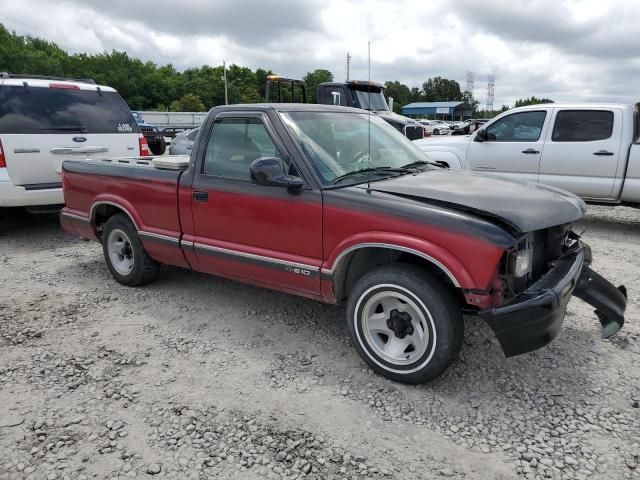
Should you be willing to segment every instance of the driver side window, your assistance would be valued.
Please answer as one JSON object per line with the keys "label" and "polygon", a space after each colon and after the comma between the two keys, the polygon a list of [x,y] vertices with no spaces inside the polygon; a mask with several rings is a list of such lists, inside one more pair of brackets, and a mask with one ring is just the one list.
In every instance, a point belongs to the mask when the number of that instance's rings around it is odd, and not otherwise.
{"label": "driver side window", "polygon": [[260,119],[254,118],[224,118],[216,121],[208,141],[205,159],[203,166],[203,174],[246,181],[251,181],[250,170],[251,163],[258,158],[280,156],[268,132]]}
{"label": "driver side window", "polygon": [[487,128],[487,140],[494,142],[533,142],[539,139],[543,128],[546,117],[546,111],[532,111],[528,112],[522,112],[509,115],[495,122]]}

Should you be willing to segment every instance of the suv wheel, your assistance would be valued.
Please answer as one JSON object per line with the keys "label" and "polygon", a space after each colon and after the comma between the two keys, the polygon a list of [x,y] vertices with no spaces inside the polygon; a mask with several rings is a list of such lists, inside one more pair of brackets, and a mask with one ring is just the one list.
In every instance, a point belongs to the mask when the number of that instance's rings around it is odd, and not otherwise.
{"label": "suv wheel", "polygon": [[459,305],[452,294],[438,278],[419,267],[407,264],[393,264],[379,267],[366,274],[356,284],[348,300],[347,317],[348,328],[353,344],[360,355],[373,370],[390,379],[401,382],[414,384],[427,382],[442,374],[457,357],[462,346],[464,327]]}
{"label": "suv wheel", "polygon": [[152,282],[157,276],[159,269],[159,264],[150,258],[145,250],[134,226],[130,219],[122,214],[116,214],[108,219],[104,227],[102,236],[103,250],[106,263],[113,276],[119,283],[129,286],[141,286]]}

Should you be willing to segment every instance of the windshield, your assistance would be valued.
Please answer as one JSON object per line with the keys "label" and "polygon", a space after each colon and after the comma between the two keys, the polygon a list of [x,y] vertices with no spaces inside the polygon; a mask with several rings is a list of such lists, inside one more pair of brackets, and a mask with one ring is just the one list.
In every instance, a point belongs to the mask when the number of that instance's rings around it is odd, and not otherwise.
{"label": "windshield", "polygon": [[[281,115],[285,123],[300,142],[304,151],[324,185],[332,185],[337,178],[353,172],[368,169],[400,168],[416,162],[426,162],[429,158],[407,138],[377,116],[368,114],[328,112],[286,112]],[[339,184],[343,185],[366,181],[367,177],[352,176]],[[398,174],[398,171],[389,171],[386,175]],[[370,180],[384,178],[377,175]],[[369,145],[369,130],[371,140]]]}
{"label": "windshield", "polygon": [[381,110],[388,111],[389,109],[384,96],[381,91],[374,91],[370,92],[366,91],[356,90],[355,91],[360,108],[367,110],[377,111]]}

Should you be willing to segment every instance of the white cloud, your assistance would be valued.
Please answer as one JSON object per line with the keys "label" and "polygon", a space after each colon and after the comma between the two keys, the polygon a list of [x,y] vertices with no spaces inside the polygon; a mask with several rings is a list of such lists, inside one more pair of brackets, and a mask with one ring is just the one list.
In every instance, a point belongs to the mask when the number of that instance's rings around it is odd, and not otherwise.
{"label": "white cloud", "polygon": [[382,0],[282,0],[270,2],[259,0],[185,0],[179,4],[169,0],[100,0],[61,0],[54,3],[46,0],[0,0],[1,21],[7,28],[49,40],[72,52],[100,52],[114,49],[127,51],[130,55],[162,64],[172,62],[177,68],[220,64],[222,60],[248,66],[269,68],[283,75],[300,76],[315,68],[329,68],[338,80],[345,77],[345,58],[348,50],[352,56],[352,78],[367,78],[367,42],[372,41],[372,78],[379,81],[399,80],[411,86],[420,86],[427,78],[438,75],[458,80],[464,86],[466,69],[476,72],[476,98],[484,102],[487,74],[496,75],[496,106],[530,95],[543,96],[559,101],[587,101],[610,100],[633,102],[638,101],[637,78],[640,73],[640,55],[636,43],[637,22],[640,17],[640,3],[636,0],[481,0],[406,0],[402,1]]}

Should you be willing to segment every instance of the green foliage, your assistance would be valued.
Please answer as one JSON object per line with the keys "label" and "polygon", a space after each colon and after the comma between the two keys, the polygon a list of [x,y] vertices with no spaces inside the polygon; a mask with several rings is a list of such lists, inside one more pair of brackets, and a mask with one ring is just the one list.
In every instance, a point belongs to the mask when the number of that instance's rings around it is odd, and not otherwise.
{"label": "green foliage", "polygon": [[413,97],[412,92],[409,87],[403,84],[398,81],[389,81],[385,83],[386,90],[385,93],[387,97],[392,97],[394,100],[393,105],[393,109],[396,113],[400,113],[402,107],[412,102]]}
{"label": "green foliage", "polygon": [[317,89],[319,84],[325,82],[333,82],[333,74],[329,70],[323,69],[318,69],[307,73],[303,78],[305,85],[307,100],[310,103],[317,103]]}
{"label": "green foliage", "polygon": [[471,105],[473,113],[474,112],[476,112],[479,104],[480,102],[475,99],[474,98],[472,93],[468,91],[463,91],[461,100],[470,105]]}
{"label": "green foliage", "polygon": [[424,99],[423,101],[429,102],[444,101],[450,101],[463,100],[463,95],[461,91],[459,83],[457,81],[443,78],[438,76],[427,80],[423,85]]}
{"label": "green foliage", "polygon": [[520,99],[516,100],[515,105],[516,108],[519,107],[530,105],[554,103],[554,101],[549,99],[543,98],[537,98],[533,96],[529,98]]}
{"label": "green foliage", "polygon": [[205,107],[200,97],[193,94],[189,93],[184,95],[181,99],[177,101],[180,107],[179,111],[192,112],[201,112],[205,110]]}
{"label": "green foliage", "polygon": [[[60,76],[72,78],[92,78],[98,83],[115,87],[133,110],[151,110],[168,105],[171,110],[180,109],[179,105],[194,107],[201,111],[224,103],[223,66],[204,66],[179,72],[171,65],[160,66],[129,57],[125,52],[112,51],[94,55],[82,54],[70,55],[51,42],[28,36],[20,36],[9,31],[0,23],[0,71],[29,74]],[[263,101],[265,77],[269,72],[263,69],[253,70],[232,64],[227,70],[230,103]],[[188,94],[200,99],[196,103],[191,96],[186,100]]]}

